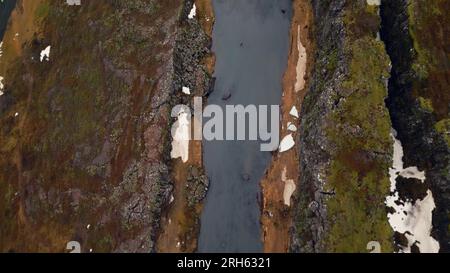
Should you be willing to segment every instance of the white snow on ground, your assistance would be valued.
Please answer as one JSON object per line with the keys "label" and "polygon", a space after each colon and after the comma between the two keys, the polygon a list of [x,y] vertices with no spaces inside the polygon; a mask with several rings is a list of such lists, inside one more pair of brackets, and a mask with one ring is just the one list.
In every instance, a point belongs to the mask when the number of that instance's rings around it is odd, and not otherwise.
{"label": "white snow on ground", "polygon": [[373,5],[380,6],[381,2],[381,0],[367,0],[367,4],[369,5]]}
{"label": "white snow on ground", "polygon": [[290,112],[290,115],[294,117],[299,118],[299,114],[297,109],[296,106],[293,106]]}
{"label": "white snow on ground", "polygon": [[291,122],[288,122],[287,126],[287,130],[292,132],[296,132],[297,131],[297,127]]}
{"label": "white snow on ground", "polygon": [[425,176],[425,172],[420,172],[417,167],[409,167],[407,168],[402,170],[400,174],[399,175],[405,178],[415,178],[420,180],[423,182],[424,182],[426,178]]}
{"label": "white snow on ground", "polygon": [[193,19],[196,15],[196,6],[194,3],[193,7],[190,12],[188,16],[189,19]]}
{"label": "white snow on ground", "polygon": [[190,129],[191,129],[190,122],[190,118],[186,112],[182,109],[178,114],[178,120],[174,123],[173,128],[174,128],[172,145],[171,158],[181,158],[184,163],[188,161],[189,155],[189,151]]}
{"label": "white snow on ground", "polygon": [[189,88],[187,87],[182,87],[182,92],[187,95],[190,95],[191,93]]}
{"label": "white snow on ground", "polygon": [[297,40],[299,57],[298,58],[296,70],[296,77],[295,92],[302,91],[305,87],[305,79],[307,60],[307,54],[306,49],[301,42],[301,36],[300,25],[298,25],[298,35]]}
{"label": "white snow on ground", "polygon": [[432,227],[432,213],[435,207],[433,196],[430,190],[427,191],[427,196],[422,200],[417,200],[414,205],[411,201],[403,202],[399,199],[399,194],[396,189],[396,177],[401,176],[407,178],[414,178],[424,182],[426,177],[424,172],[419,171],[417,167],[404,168],[403,157],[404,154],[402,144],[396,137],[396,132],[394,131],[390,134],[394,140],[393,166],[389,170],[391,186],[391,194],[386,199],[386,205],[395,209],[393,214],[388,213],[388,219],[390,224],[394,230],[405,235],[408,240],[408,247],[403,248],[401,252],[411,252],[410,247],[416,242],[421,253],[430,253],[438,252],[440,247],[438,242],[430,235]]}
{"label": "white snow on ground", "polygon": [[40,56],[40,61],[43,62],[44,60],[49,61],[50,55],[51,46],[47,46],[47,48],[45,48],[45,49],[41,51]]}
{"label": "white snow on ground", "polygon": [[1,97],[4,93],[3,92],[4,87],[3,82],[4,79],[1,75],[0,78],[0,95]]}
{"label": "white snow on ground", "polygon": [[295,142],[293,138],[292,134],[290,134],[285,137],[284,137],[279,146],[279,151],[280,153],[285,152],[289,150],[295,146]]}
{"label": "white snow on ground", "polygon": [[[3,94],[4,85],[3,83],[4,77],[0,76],[0,95],[1,97],[4,93]],[[0,59],[2,56],[3,52],[2,50],[3,42],[0,42]]]}
{"label": "white snow on ground", "polygon": [[71,5],[69,6],[76,5],[81,5],[81,0],[66,0],[66,4]]}
{"label": "white snow on ground", "polygon": [[290,202],[292,194],[295,192],[296,188],[296,186],[293,179],[287,179],[286,175],[287,171],[286,167],[285,167],[282,172],[282,182],[286,183],[285,184],[283,195],[284,202],[286,206],[290,206]]}

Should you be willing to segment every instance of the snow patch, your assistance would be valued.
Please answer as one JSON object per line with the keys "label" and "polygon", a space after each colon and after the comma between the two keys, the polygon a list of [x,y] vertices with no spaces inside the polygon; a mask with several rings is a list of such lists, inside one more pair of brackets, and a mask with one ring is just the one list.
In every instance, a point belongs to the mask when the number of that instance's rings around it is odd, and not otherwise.
{"label": "snow patch", "polygon": [[[4,84],[3,83],[4,77],[0,76],[0,95],[1,97],[4,93],[3,92],[4,88]],[[3,52],[2,48],[3,44],[3,42],[0,42],[0,59],[2,56]]]}
{"label": "snow patch", "polygon": [[47,46],[44,50],[41,51],[40,56],[40,60],[42,63],[45,59],[45,61],[49,61],[50,56],[51,46]]}
{"label": "snow patch", "polygon": [[285,152],[289,150],[295,146],[295,142],[293,138],[292,134],[290,134],[285,137],[284,137],[279,146],[279,151],[280,153]]}
{"label": "snow patch", "polygon": [[403,202],[400,198],[396,186],[396,179],[400,176],[406,178],[414,178],[419,180],[424,184],[426,177],[425,172],[419,171],[417,167],[412,167],[404,168],[403,158],[404,154],[402,144],[396,137],[396,132],[394,131],[390,134],[394,141],[393,167],[389,169],[391,195],[387,196],[386,201],[386,206],[394,208],[395,213],[388,213],[388,219],[393,230],[405,235],[408,241],[408,246],[403,248],[401,251],[406,253],[411,252],[411,246],[417,243],[417,245],[421,253],[434,253],[438,252],[440,248],[439,243],[431,236],[432,224],[432,213],[435,207],[434,199],[431,190],[427,190],[427,196],[422,200],[418,200],[414,203],[410,201]]}
{"label": "snow patch", "polygon": [[300,25],[298,25],[298,34],[297,38],[298,50],[299,57],[298,58],[296,70],[296,77],[295,92],[302,91],[305,87],[305,79],[307,60],[307,54],[306,49],[303,45],[301,41],[301,34]]}
{"label": "snow patch", "polygon": [[367,0],[367,4],[372,6],[373,5],[380,6],[381,2],[381,0]]}
{"label": "snow patch", "polygon": [[4,93],[3,92],[4,86],[3,81],[4,79],[1,75],[0,78],[0,95],[1,97]]}
{"label": "snow patch", "polygon": [[282,180],[285,184],[283,195],[284,203],[286,206],[290,206],[290,203],[292,195],[295,191],[296,190],[296,186],[293,179],[287,179],[286,175],[287,171],[286,167],[285,166],[282,172]]}
{"label": "snow patch", "polygon": [[288,122],[287,126],[287,130],[292,132],[296,132],[297,131],[297,127],[291,122]]}
{"label": "snow patch", "polygon": [[178,114],[178,120],[174,123],[173,128],[174,128],[172,133],[173,137],[172,145],[171,158],[175,159],[180,157],[185,164],[188,160],[189,156],[189,151],[190,129],[191,129],[190,122],[190,117],[188,113],[182,108]]}
{"label": "snow patch", "polygon": [[294,117],[299,118],[299,113],[296,107],[297,106],[293,106],[290,112],[290,115]]}
{"label": "snow patch", "polygon": [[185,95],[190,95],[191,94],[190,89],[191,88],[186,87],[182,87],[182,93],[187,94]]}
{"label": "snow patch", "polygon": [[196,15],[196,6],[194,2],[193,7],[190,12],[188,16],[189,19],[193,19]]}

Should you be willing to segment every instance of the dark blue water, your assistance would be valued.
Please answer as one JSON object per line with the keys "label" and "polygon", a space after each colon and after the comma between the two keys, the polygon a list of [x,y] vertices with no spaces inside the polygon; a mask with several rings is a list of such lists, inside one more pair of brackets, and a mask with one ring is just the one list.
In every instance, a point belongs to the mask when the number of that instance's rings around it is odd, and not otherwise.
{"label": "dark blue water", "polygon": [[[220,105],[228,104],[280,105],[282,90],[282,78],[287,65],[289,46],[289,33],[292,8],[290,0],[213,0],[216,19],[213,35],[213,50],[216,55],[215,77],[217,78],[215,90],[208,99],[208,103]],[[260,226],[260,205],[257,198],[260,193],[259,183],[271,159],[270,152],[260,152],[260,142],[242,141],[204,141],[204,164],[211,183],[201,220],[201,228],[198,248],[199,252],[261,252],[263,249]],[[225,103],[221,98],[231,90],[232,96]],[[248,174],[251,180],[242,179],[242,174]]]}
{"label": "dark blue water", "polygon": [[4,39],[3,38],[6,28],[9,18],[13,9],[14,9],[16,2],[16,0],[4,0],[2,4],[0,0],[0,41]]}

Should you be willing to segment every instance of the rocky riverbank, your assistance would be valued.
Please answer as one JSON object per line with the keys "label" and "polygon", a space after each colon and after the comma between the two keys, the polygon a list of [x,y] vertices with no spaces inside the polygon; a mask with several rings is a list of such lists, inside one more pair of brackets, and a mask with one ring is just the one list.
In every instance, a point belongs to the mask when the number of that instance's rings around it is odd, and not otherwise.
{"label": "rocky riverbank", "polygon": [[[214,64],[214,58],[210,50],[212,26],[215,23],[211,0],[201,0],[191,1],[184,1],[183,9],[181,13],[174,54],[174,88],[175,92],[172,98],[171,105],[183,104],[190,106],[193,114],[193,97],[206,97],[210,89]],[[185,163],[180,159],[172,159],[172,174],[174,182],[174,191],[171,200],[162,220],[162,230],[159,236],[157,251],[162,252],[194,252],[197,248],[200,215],[202,208],[202,204],[209,186],[209,179],[204,173],[203,166],[202,145],[201,141],[191,140],[189,146],[189,158]],[[189,88],[188,94],[182,92],[183,88]]]}
{"label": "rocky riverbank", "polygon": [[[449,1],[360,1],[313,1],[315,24],[315,38],[318,48],[311,82],[301,111],[300,142],[300,176],[295,225],[291,250],[303,252],[367,252],[367,245],[371,240],[380,243],[381,251],[422,252],[448,251],[449,203],[449,136],[448,118],[449,96],[448,19],[444,11],[449,8]],[[389,190],[389,177],[392,183]]]}
{"label": "rocky riverbank", "polygon": [[[201,70],[189,70],[198,66],[198,59],[189,53],[207,54],[210,41],[204,36],[191,33],[200,29],[196,28],[188,29],[185,21],[187,5],[179,1],[83,1],[81,6],[69,6],[63,1],[44,0],[40,1],[18,1],[17,16],[32,14],[37,17],[27,16],[29,36],[16,27],[14,20],[5,35],[4,56],[0,71],[5,71],[5,93],[0,98],[0,212],[2,216],[0,236],[1,251],[19,251],[64,252],[68,241],[79,241],[83,252],[146,252],[155,251],[161,216],[164,207],[171,202],[176,164],[170,158],[170,127],[173,122],[170,113],[172,106],[181,101],[180,86],[189,84],[201,94],[202,85],[208,85],[207,72],[202,77]],[[198,172],[193,174],[192,184],[196,186],[202,175]],[[49,48],[49,58],[41,60],[40,56],[45,48]],[[191,38],[199,43],[192,45],[193,52],[181,50],[192,44]]]}
{"label": "rocky riverbank", "polygon": [[384,100],[387,96],[387,82],[389,78],[389,59],[384,48],[384,44],[377,38],[380,25],[380,18],[377,5],[365,0],[351,1],[312,1],[314,13],[314,36],[317,46],[317,50],[312,78],[302,108],[301,132],[299,149],[300,161],[300,174],[299,189],[296,199],[295,227],[293,232],[291,251],[298,252],[365,252],[369,241],[379,241],[383,252],[392,252],[392,239],[393,233],[388,223],[385,198],[389,193],[388,169],[392,161],[392,141],[390,137],[391,122]]}
{"label": "rocky riverbank", "polygon": [[[294,107],[298,110],[302,109],[303,100],[309,85],[310,74],[313,66],[314,56],[312,8],[308,0],[296,0],[292,2],[293,10],[290,33],[290,50],[288,63],[283,80],[283,93],[281,106],[282,118],[281,138],[291,134],[298,145],[301,132],[298,129],[301,119],[292,115],[291,111]],[[298,186],[299,168],[298,170],[299,160],[298,149],[294,149],[274,155],[272,162],[261,183],[263,200],[261,220],[263,233],[264,252],[287,252],[290,245],[290,234],[293,223],[292,219],[293,213],[291,198],[290,186],[287,181],[293,181],[295,190],[299,191]],[[286,179],[282,179],[283,172]]]}

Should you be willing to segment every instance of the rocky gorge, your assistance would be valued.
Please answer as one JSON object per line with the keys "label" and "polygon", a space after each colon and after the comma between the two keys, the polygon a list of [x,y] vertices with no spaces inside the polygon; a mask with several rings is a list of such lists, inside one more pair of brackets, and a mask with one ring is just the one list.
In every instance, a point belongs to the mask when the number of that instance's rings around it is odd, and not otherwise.
{"label": "rocky gorge", "polygon": [[[370,252],[369,245],[378,244],[382,252],[450,252],[450,87],[449,0],[302,0],[280,1],[278,6],[255,0],[244,8],[219,0],[107,0],[83,1],[79,6],[56,0],[18,0],[0,13],[10,15],[9,21],[0,22],[0,31],[4,31],[0,54],[0,252],[67,252],[67,242],[80,242],[82,252],[190,252],[214,250],[253,250],[269,252]],[[292,148],[261,155],[223,145],[232,156],[217,153],[214,145],[200,141],[188,141],[182,157],[173,156],[171,129],[178,119],[170,111],[180,103],[193,109],[193,97],[201,97],[209,103],[257,102],[258,87],[278,101],[281,95],[281,137],[291,136]],[[253,7],[259,7],[257,32],[243,27],[233,35],[225,24],[216,29],[228,39],[214,39],[215,9],[219,3],[223,9],[218,13],[221,25],[231,18],[234,9],[243,23]],[[258,25],[272,20],[276,39],[287,39],[253,49],[254,41],[246,41],[245,30],[265,41],[268,31]],[[222,175],[217,180],[233,183],[214,188],[213,174],[204,165],[216,163],[216,170],[228,158],[231,167],[247,156],[249,160]],[[249,72],[242,68],[243,64],[255,65],[245,54],[233,62],[234,57],[246,50],[261,64]],[[265,62],[259,55],[265,47],[269,53],[280,52],[280,60]],[[258,81],[259,71],[266,73],[284,74],[281,81],[272,75]],[[241,217],[248,217],[252,225],[229,228],[230,223],[248,223]],[[237,88],[233,75],[251,91]],[[213,49],[219,47],[221,60],[216,62]],[[248,206],[233,214],[239,201]],[[231,237],[239,232],[246,236]]]}
{"label": "rocky gorge", "polygon": [[[399,232],[390,227],[387,220],[398,212],[386,204],[384,197],[399,194],[406,200],[423,201],[429,189],[436,201],[436,206],[427,217],[432,218],[432,230],[420,230],[439,242],[440,247],[428,251],[448,251],[448,196],[449,174],[448,117],[449,49],[446,37],[448,30],[444,11],[448,8],[449,1],[387,1],[313,1],[315,24],[315,37],[318,49],[311,84],[303,105],[300,143],[300,170],[298,200],[291,250],[303,252],[365,252],[369,242],[376,241],[384,252],[420,252],[421,241],[408,242],[413,230]],[[397,187],[396,192],[390,192],[388,180],[388,170],[392,168],[393,154],[391,134],[391,127],[395,129],[405,151],[403,159],[406,166],[417,166],[420,171],[424,171],[426,178],[421,182],[411,177],[406,180],[399,177],[395,180]],[[412,211],[405,214],[402,219],[414,222],[419,215]]]}

